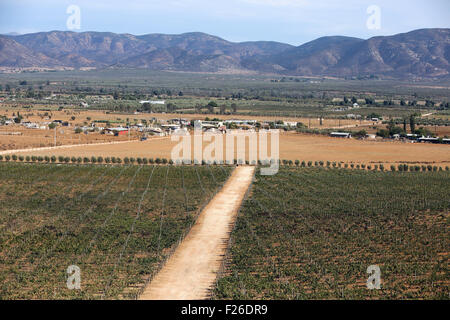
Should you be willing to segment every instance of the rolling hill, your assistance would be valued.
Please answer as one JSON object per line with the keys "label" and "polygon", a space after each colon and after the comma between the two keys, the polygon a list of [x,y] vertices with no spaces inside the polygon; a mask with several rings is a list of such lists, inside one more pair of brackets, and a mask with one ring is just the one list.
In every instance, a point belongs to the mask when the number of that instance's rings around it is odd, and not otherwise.
{"label": "rolling hill", "polygon": [[201,72],[225,72],[231,70],[245,72],[273,73],[283,75],[310,76],[336,76],[340,77],[373,75],[398,78],[445,77],[450,76],[450,29],[421,29],[397,35],[374,37],[367,40],[356,38],[339,36],[323,37],[297,47],[279,42],[261,41],[234,43],[215,36],[197,32],[177,35],[151,34],[137,36],[129,34],[118,34],[106,32],[82,32],[54,31],[20,35],[0,35],[0,66],[21,68],[32,67],[71,67],[75,68],[88,67],[104,68],[109,67],[144,68],[156,70],[167,70]]}

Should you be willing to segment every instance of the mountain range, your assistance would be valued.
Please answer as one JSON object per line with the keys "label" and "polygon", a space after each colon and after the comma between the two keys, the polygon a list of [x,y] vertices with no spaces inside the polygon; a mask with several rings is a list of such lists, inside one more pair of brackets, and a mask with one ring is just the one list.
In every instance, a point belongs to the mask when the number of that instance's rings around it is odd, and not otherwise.
{"label": "mountain range", "polygon": [[118,34],[106,32],[86,32],[56,31],[17,35],[0,35],[0,67],[25,68],[33,67],[52,68],[62,67],[83,68],[87,67],[100,68],[139,68],[194,72],[253,72],[297,76],[330,76],[341,77],[374,75],[383,77],[406,78],[450,77],[450,29],[421,29],[405,33],[389,36],[378,36],[366,40],[352,37],[338,36],[323,37],[298,46],[273,41],[231,42],[218,37],[199,32],[176,35],[150,34],[137,36],[129,34]]}

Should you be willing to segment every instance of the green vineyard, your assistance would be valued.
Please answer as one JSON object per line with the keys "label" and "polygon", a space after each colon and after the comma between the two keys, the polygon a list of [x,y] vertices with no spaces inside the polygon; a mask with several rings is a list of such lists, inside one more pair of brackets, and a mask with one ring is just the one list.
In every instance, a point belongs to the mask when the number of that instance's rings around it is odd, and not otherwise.
{"label": "green vineyard", "polygon": [[[187,166],[157,166],[69,165],[0,163],[0,299],[131,299],[136,297],[144,286],[158,270],[195,221],[200,210],[222,186],[231,172],[231,167]],[[81,290],[69,290],[67,283],[68,276],[67,269],[73,265],[79,267],[81,274]]]}
{"label": "green vineyard", "polygon": [[[216,299],[449,299],[450,276],[449,271],[450,173],[445,171],[433,172],[370,172],[357,170],[313,168],[284,168],[275,176],[257,176],[249,198],[243,204],[230,240],[229,254],[213,294]],[[366,269],[373,264],[380,267],[381,290],[369,290],[366,286],[369,275]]]}

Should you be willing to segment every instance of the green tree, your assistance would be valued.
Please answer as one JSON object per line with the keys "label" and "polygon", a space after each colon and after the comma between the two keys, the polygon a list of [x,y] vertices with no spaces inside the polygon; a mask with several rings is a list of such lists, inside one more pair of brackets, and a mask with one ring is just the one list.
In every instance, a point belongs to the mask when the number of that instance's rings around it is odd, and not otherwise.
{"label": "green tree", "polygon": [[411,133],[414,133],[415,131],[415,116],[414,114],[410,116],[410,125]]}

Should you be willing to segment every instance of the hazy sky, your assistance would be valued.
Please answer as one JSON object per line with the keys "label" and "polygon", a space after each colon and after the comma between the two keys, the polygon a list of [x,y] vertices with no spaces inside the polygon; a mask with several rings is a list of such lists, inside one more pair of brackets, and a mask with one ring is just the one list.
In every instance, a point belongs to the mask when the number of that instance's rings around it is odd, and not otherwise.
{"label": "hazy sky", "polygon": [[[450,28],[450,0],[275,0],[127,0],[123,1],[109,0],[0,0],[0,33],[16,32],[21,33],[56,30],[68,30],[67,21],[70,15],[66,12],[69,5],[77,5],[80,9],[80,29],[75,31],[109,31],[119,33],[129,33],[137,35],[151,33],[179,33],[199,31],[219,36],[231,41],[271,40],[285,42],[298,45],[324,35],[342,35],[366,38],[378,35],[389,35],[421,28]],[[371,4],[380,7],[380,29],[369,29],[366,24],[370,15],[366,11]]]}

